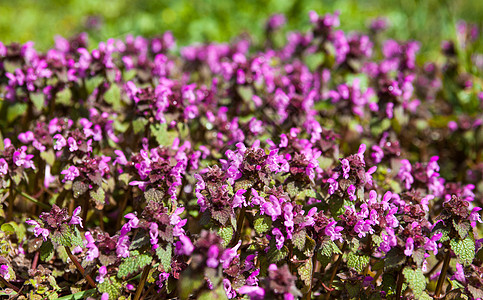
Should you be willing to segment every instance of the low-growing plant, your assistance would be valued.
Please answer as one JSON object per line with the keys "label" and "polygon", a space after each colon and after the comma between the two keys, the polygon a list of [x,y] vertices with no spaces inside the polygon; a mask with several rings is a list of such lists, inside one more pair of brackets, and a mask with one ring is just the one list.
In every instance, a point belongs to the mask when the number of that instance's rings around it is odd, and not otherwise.
{"label": "low-growing plant", "polygon": [[477,26],[459,23],[457,41],[444,41],[441,56],[423,64],[417,63],[418,41],[383,40],[386,24],[381,18],[372,24],[368,34],[340,31],[338,13],[321,16],[311,11],[309,32],[291,32],[282,46],[274,39],[285,18],[276,14],[267,23],[264,45],[253,45],[246,36],[227,44],[190,45],[176,52],[174,37],[168,32],[152,39],[128,36],[125,40],[110,39],[88,52],[86,34],[69,39],[57,38],[53,48],[44,53],[37,52],[31,43],[0,45],[0,223],[0,277],[1,295],[19,299],[209,299],[417,299],[446,298],[481,299],[483,295],[483,249],[481,210],[483,186],[483,104],[481,42]]}

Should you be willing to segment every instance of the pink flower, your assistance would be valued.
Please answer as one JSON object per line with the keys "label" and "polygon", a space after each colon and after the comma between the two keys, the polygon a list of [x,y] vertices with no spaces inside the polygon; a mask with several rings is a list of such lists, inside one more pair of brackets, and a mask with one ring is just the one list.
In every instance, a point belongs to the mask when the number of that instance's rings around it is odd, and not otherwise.
{"label": "pink flower", "polygon": [[101,266],[99,269],[99,274],[96,278],[96,281],[100,283],[103,283],[104,282],[104,278],[107,274],[107,270],[106,266]]}
{"label": "pink flower", "polygon": [[190,239],[185,235],[181,235],[178,242],[176,242],[176,253],[179,255],[185,255],[189,256],[193,252],[194,248],[193,244],[192,244]]}
{"label": "pink flower", "polygon": [[80,176],[80,173],[77,167],[73,166],[71,166],[66,170],[64,170],[60,173],[64,175],[65,175],[63,182],[68,181],[72,181],[79,176]]}
{"label": "pink flower", "polygon": [[404,254],[407,256],[411,256],[413,252],[414,248],[414,242],[413,238],[409,237],[406,241],[406,249],[404,250]]}
{"label": "pink flower", "polygon": [[82,219],[79,215],[81,211],[81,207],[79,205],[73,212],[73,214],[69,223],[71,225],[77,224],[82,228],[83,228]]}

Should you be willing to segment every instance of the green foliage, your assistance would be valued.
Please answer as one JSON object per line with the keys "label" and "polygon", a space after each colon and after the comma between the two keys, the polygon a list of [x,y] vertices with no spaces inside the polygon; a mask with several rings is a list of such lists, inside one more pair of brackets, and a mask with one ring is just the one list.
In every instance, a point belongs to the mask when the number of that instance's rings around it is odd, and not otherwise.
{"label": "green foliage", "polygon": [[160,259],[162,265],[165,272],[169,272],[171,269],[172,248],[172,247],[169,243],[166,247],[167,248],[159,247],[156,250],[156,254],[159,259]]}
{"label": "green foliage", "polygon": [[45,242],[44,241],[40,249],[40,259],[46,262],[52,259],[52,258],[54,254],[54,250],[52,242],[48,241]]}
{"label": "green foliage", "polygon": [[417,297],[421,296],[426,287],[426,278],[423,273],[421,269],[417,268],[419,269],[414,270],[409,267],[405,267],[402,272],[404,276],[406,281],[416,297]]}
{"label": "green foliage", "polygon": [[473,239],[469,236],[462,240],[460,239],[451,239],[450,244],[451,248],[458,258],[464,265],[468,265],[471,264],[475,256],[475,243]]}
{"label": "green foliage", "polygon": [[354,269],[359,272],[362,272],[369,262],[369,256],[363,255],[359,255],[353,252],[351,252],[347,254],[347,266]]}
{"label": "green foliage", "polygon": [[83,246],[83,239],[78,229],[74,226],[70,226],[66,224],[62,224],[61,228],[50,235],[51,241],[55,244],[61,245],[69,248],[77,246]]}
{"label": "green foliage", "polygon": [[225,246],[225,247],[229,244],[233,237],[234,231],[232,227],[230,226],[226,226],[228,227],[222,227],[218,230],[218,234],[223,240],[223,246]]}
{"label": "green foliage", "polygon": [[265,215],[264,216],[260,216],[255,219],[254,222],[254,228],[257,233],[258,234],[262,234],[266,232],[271,228],[272,222],[271,218]]}
{"label": "green foliage", "polygon": [[126,277],[141,270],[143,268],[151,263],[153,258],[148,254],[142,253],[144,254],[140,254],[136,251],[131,251],[130,257],[124,259],[122,263],[119,266],[119,270],[116,277],[121,278]]}
{"label": "green foliage", "polygon": [[115,276],[111,276],[111,277],[105,279],[103,283],[99,283],[97,286],[97,289],[99,293],[108,293],[109,295],[109,300],[114,300],[118,299],[119,295],[121,294],[122,284]]}
{"label": "green foliage", "polygon": [[311,259],[307,259],[305,263],[300,266],[297,270],[298,274],[299,274],[299,278],[303,281],[306,286],[310,286],[312,278],[312,270],[313,268],[312,261]]}

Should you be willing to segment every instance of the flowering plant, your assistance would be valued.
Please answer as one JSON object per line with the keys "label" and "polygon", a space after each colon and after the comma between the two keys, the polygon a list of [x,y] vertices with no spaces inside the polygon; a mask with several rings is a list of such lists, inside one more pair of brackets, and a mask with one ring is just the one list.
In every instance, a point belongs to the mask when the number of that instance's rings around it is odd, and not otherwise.
{"label": "flowering plant", "polygon": [[286,21],[282,15],[272,16],[265,27],[267,42],[263,47],[241,38],[229,44],[206,44],[183,47],[178,54],[173,36],[169,33],[149,39],[129,36],[124,40],[108,39],[89,52],[86,34],[68,40],[58,36],[53,48],[42,54],[31,43],[0,45],[0,221],[1,225],[0,272],[2,295],[33,299],[143,299],[147,298],[312,299],[380,299],[483,298],[483,248],[481,211],[483,187],[483,88],[481,63],[468,70],[458,54],[476,53],[480,40],[476,26],[460,23],[457,42],[446,41],[437,62],[417,62],[418,42],[382,40],[386,22],[377,18],[367,34],[340,31],[338,13],[323,16],[310,12],[311,30],[287,34],[287,44],[277,47],[273,37]]}

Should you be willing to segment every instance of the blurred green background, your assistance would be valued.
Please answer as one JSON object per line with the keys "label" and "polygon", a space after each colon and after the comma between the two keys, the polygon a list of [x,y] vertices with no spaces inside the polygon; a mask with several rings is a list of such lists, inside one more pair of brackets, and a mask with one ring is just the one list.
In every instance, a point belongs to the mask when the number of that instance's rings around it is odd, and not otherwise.
{"label": "blurred green background", "polygon": [[242,1],[198,0],[143,0],[137,1],[97,0],[0,0],[0,39],[3,43],[34,41],[38,49],[44,50],[53,45],[53,37],[58,34],[67,37],[83,31],[88,32],[92,45],[109,38],[121,38],[128,34],[152,36],[171,29],[180,46],[195,42],[214,41],[228,41],[242,32],[250,32],[256,42],[263,38],[264,23],[272,13],[284,13],[288,22],[285,30],[303,30],[309,27],[308,12],[314,10],[321,14],[341,10],[341,28],[349,30],[365,30],[370,20],[379,16],[387,17],[391,25],[387,36],[399,39],[417,39],[423,43],[423,52],[438,47],[441,40],[454,36],[454,20],[463,19],[474,23],[483,22],[483,1],[461,0],[389,0],[365,0],[361,1],[349,0],[328,1],[324,0],[254,0]]}

